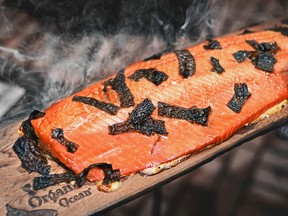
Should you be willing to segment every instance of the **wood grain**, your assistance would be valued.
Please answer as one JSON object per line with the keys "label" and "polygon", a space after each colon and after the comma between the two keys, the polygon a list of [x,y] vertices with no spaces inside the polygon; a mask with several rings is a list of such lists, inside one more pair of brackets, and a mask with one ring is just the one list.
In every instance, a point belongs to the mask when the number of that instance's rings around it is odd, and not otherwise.
{"label": "wood grain", "polygon": [[[49,215],[49,210],[56,210],[59,215],[88,215],[94,213],[101,213],[136,198],[153,189],[167,183],[184,174],[206,163],[227,151],[285,123],[288,122],[288,106],[278,113],[254,125],[241,129],[227,141],[192,156],[185,161],[170,169],[153,176],[149,176],[145,177],[138,174],[124,181],[119,190],[112,193],[99,192],[93,183],[86,183],[83,187],[71,190],[71,192],[66,184],[54,186],[38,191],[34,194],[23,190],[25,185],[32,184],[32,180],[37,174],[33,173],[29,174],[21,167],[20,161],[12,149],[12,146],[18,137],[17,131],[22,121],[7,122],[0,125],[0,132],[1,136],[0,145],[0,172],[1,176],[0,185],[0,215],[4,215],[8,212],[6,206],[8,203],[11,207],[28,211],[42,210]],[[52,166],[52,173],[64,172],[58,165],[49,160]]]}

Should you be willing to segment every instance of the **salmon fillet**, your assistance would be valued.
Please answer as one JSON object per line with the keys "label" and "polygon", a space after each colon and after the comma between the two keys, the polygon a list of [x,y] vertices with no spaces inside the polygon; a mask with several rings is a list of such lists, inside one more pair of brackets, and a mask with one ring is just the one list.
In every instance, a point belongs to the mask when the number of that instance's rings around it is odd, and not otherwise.
{"label": "salmon fillet", "polygon": [[[31,122],[43,148],[77,174],[81,172],[91,164],[100,163],[112,164],[114,169],[119,169],[121,176],[127,176],[201,150],[213,145],[221,143],[246,124],[253,121],[268,109],[288,98],[288,37],[278,32],[270,31],[263,31],[241,35],[216,38],[222,48],[211,49],[207,48],[207,41],[186,49],[191,53],[189,60],[193,63],[190,68],[193,73],[184,76],[179,73],[179,60],[176,52],[167,53],[160,58],[137,62],[126,67],[124,73],[126,86],[131,94],[134,105],[126,106],[113,86],[108,84],[114,79],[115,75],[90,86],[83,90],[54,104],[44,111],[46,115]],[[146,99],[150,100],[155,107],[151,112],[151,119],[164,123],[166,132],[147,134],[135,130],[122,133],[111,134],[111,126],[125,122],[138,105]],[[268,72],[255,67],[249,58],[237,63],[233,54],[242,50],[254,51],[253,47],[246,40],[253,40],[259,43],[268,42],[276,42],[280,48],[274,56],[276,60],[272,71]],[[162,113],[158,108],[166,104],[182,108],[209,109],[209,115],[203,124],[171,116]],[[227,105],[235,93],[235,84],[245,84],[249,90],[249,94],[245,100],[239,112],[235,112]],[[137,70],[147,69],[145,73],[151,69],[166,73],[166,80],[157,85],[144,76],[136,81],[130,78]],[[117,114],[112,114],[90,105],[75,100],[74,96],[83,97],[89,97],[115,106]],[[63,129],[65,138],[77,144],[77,151],[71,152],[56,139],[51,136],[51,131],[59,128]],[[99,168],[92,169],[87,178],[91,181],[102,181],[104,174]],[[218,73],[216,59],[223,72]]]}

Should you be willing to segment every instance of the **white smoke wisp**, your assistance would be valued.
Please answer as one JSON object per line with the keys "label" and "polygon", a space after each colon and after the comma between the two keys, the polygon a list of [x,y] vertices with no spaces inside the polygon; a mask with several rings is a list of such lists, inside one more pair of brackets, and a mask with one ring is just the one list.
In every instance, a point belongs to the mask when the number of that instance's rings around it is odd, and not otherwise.
{"label": "white smoke wisp", "polygon": [[[194,44],[200,41],[236,30],[252,23],[269,20],[284,13],[288,7],[288,3],[283,6],[280,0],[271,1],[265,0],[253,0],[254,8],[251,2],[246,5],[240,0],[190,0],[174,1],[162,0],[128,1],[116,1],[112,3],[88,0],[86,2],[61,0],[55,2],[51,0],[41,0],[37,1],[29,0],[22,1],[18,0],[1,0],[0,5],[0,14],[2,18],[0,32],[0,55],[7,66],[3,67],[0,72],[0,79],[20,86],[26,89],[27,95],[16,105],[17,109],[11,109],[7,116],[13,116],[21,112],[29,113],[33,109],[43,109],[52,103],[112,74],[134,62],[167,49],[183,48]],[[25,8],[25,2],[35,7],[30,11]],[[269,7],[258,7],[265,1]],[[2,2],[16,2],[7,6]],[[104,7],[103,11],[99,10],[98,4]],[[72,11],[78,11],[74,15]]]}

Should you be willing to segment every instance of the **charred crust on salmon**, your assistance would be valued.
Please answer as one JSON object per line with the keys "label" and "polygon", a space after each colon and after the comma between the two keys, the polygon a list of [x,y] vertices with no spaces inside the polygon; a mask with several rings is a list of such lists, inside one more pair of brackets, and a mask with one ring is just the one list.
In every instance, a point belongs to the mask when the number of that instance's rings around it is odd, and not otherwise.
{"label": "charred crust on salmon", "polygon": [[185,78],[191,77],[191,76],[195,74],[196,70],[196,64],[194,56],[187,50],[183,49],[185,50],[176,50],[174,51],[177,57],[179,64],[179,71],[180,75],[181,75]]}
{"label": "charred crust on salmon", "polygon": [[124,69],[121,69],[117,74],[115,77],[108,80],[103,83],[104,87],[102,91],[107,92],[107,87],[109,86],[118,93],[122,109],[123,108],[125,108],[130,107],[135,105],[134,98],[134,97],[125,82],[125,78]]}
{"label": "charred crust on salmon", "polygon": [[158,102],[158,113],[161,117],[162,116],[179,119],[186,120],[192,123],[193,122],[206,126],[208,125],[208,117],[211,111],[211,107],[209,106],[205,108],[197,108],[196,106],[190,107],[192,108],[187,108],[171,105],[167,103],[162,102]]}
{"label": "charred crust on salmon", "polygon": [[115,105],[111,103],[107,103],[96,99],[91,97],[78,96],[74,96],[72,99],[72,101],[80,102],[85,104],[93,106],[112,115],[116,115],[120,108],[120,107]]}
{"label": "charred crust on salmon", "polygon": [[219,42],[219,41],[211,39],[207,39],[208,43],[209,42],[207,45],[203,45],[204,49],[208,50],[207,49],[213,50],[216,49],[222,49],[222,47],[220,43]]}
{"label": "charred crust on salmon", "polygon": [[225,70],[220,64],[219,60],[214,57],[210,57],[210,62],[211,60],[212,66],[213,66],[212,71],[216,72],[218,74],[222,74],[220,73],[225,72]]}
{"label": "charred crust on salmon", "polygon": [[74,153],[78,150],[79,146],[79,145],[71,141],[64,137],[64,132],[62,128],[55,128],[57,129],[52,129],[51,132],[51,136],[54,140],[55,139],[61,144],[66,147],[68,152]]}
{"label": "charred crust on salmon", "polygon": [[151,117],[152,112],[156,109],[156,108],[150,100],[146,98],[140,103],[137,106],[131,113],[126,121],[119,123],[114,124],[108,127],[109,129],[109,134],[114,135],[115,135],[127,132],[137,131],[143,134],[148,136],[156,134],[167,135],[168,133],[165,128],[165,122],[161,120],[156,120]]}
{"label": "charred crust on salmon", "polygon": [[235,83],[234,86],[234,94],[230,101],[229,101],[227,105],[230,109],[236,113],[240,113],[241,110],[243,106],[248,99],[251,95],[248,89],[248,87],[246,83]]}
{"label": "charred crust on salmon", "polygon": [[145,78],[151,82],[155,85],[157,86],[168,79],[168,75],[165,73],[154,68],[151,68],[147,69],[141,69],[136,71],[131,75],[128,78],[137,82],[139,82],[141,78]]}
{"label": "charred crust on salmon", "polygon": [[47,165],[48,163],[47,159],[43,156],[39,150],[34,146],[34,143],[27,137],[23,136],[19,138],[18,138],[16,142],[14,143],[13,148],[14,152],[15,152],[21,161],[21,166],[29,173],[33,172],[37,172],[41,174],[41,175],[45,175],[49,174],[50,170],[50,165]]}
{"label": "charred crust on salmon", "polygon": [[245,59],[249,58],[250,54],[250,51],[243,50],[239,50],[241,51],[238,51],[234,53],[233,54],[234,57],[237,61],[239,63],[243,62]]}

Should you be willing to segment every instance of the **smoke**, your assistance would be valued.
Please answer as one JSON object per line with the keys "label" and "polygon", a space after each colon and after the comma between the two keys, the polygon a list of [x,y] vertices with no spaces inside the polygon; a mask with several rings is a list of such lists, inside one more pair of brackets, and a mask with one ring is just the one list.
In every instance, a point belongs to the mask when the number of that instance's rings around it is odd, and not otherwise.
{"label": "smoke", "polygon": [[266,1],[270,8],[263,7],[263,1],[253,1],[254,7],[250,5],[245,5],[239,0],[230,1],[226,0],[183,0],[179,1],[167,0],[146,0],[140,1],[128,0],[124,1],[118,0],[88,0],[84,2],[79,0],[1,0],[0,5],[0,51],[1,59],[0,80],[19,85],[26,89],[26,95],[6,114],[6,118],[22,113],[28,113],[33,109],[42,109],[54,102],[79,90],[85,86],[102,79],[135,61],[139,60],[166,49],[181,48],[198,42],[208,37],[214,37],[238,29],[254,22],[265,21],[285,13],[288,5],[285,1]]}

